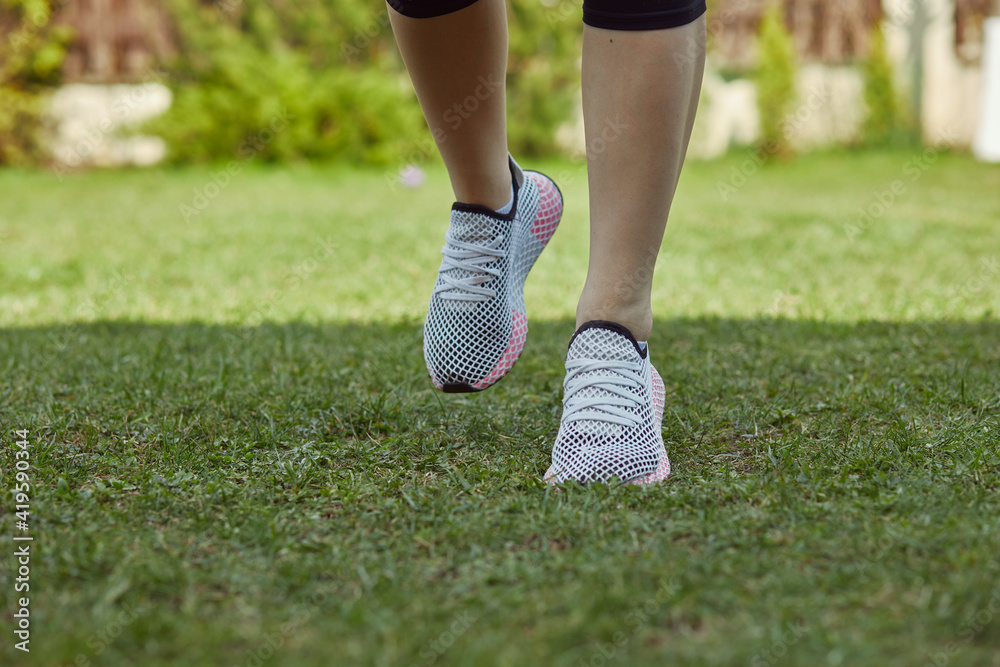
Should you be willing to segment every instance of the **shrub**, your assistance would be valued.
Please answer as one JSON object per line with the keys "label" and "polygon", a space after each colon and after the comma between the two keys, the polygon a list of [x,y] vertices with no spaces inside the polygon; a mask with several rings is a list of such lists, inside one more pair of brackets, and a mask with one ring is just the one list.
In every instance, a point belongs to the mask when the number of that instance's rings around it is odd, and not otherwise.
{"label": "shrub", "polygon": [[391,53],[384,42],[391,37],[386,24],[360,0],[299,0],[295,3],[270,3],[259,0],[223,0],[210,6],[175,0],[169,6],[179,34],[181,56],[166,65],[176,100],[169,112],[146,127],[168,140],[173,161],[194,162],[253,156],[266,161],[343,157],[366,163],[385,163],[418,136],[423,124],[415,101],[392,72]]}
{"label": "shrub", "polygon": [[0,5],[0,33],[4,33],[4,39],[0,40],[0,165],[26,165],[43,163],[46,159],[43,138],[45,97],[52,86],[58,82],[70,34],[67,28],[50,26],[51,8],[48,2],[36,0],[1,0]]}
{"label": "shrub", "polygon": [[508,70],[508,138],[511,151],[516,155],[536,157],[557,154],[558,148],[555,139],[557,129],[572,116],[580,83],[578,65],[582,22],[579,7],[568,0],[562,0],[550,8],[537,0],[514,0],[509,4],[510,44]]}
{"label": "shrub", "polygon": [[794,102],[796,93],[795,78],[795,52],[791,35],[784,25],[780,3],[774,3],[766,11],[760,24],[758,36],[758,64],[756,78],[761,129],[760,148],[762,154],[784,156],[790,155],[792,151],[786,132],[787,127],[786,118]]}
{"label": "shrub", "polygon": [[892,64],[886,51],[884,33],[878,24],[873,31],[870,42],[870,52],[863,66],[864,86],[865,118],[862,129],[862,138],[864,143],[871,145],[905,144],[912,140],[912,132],[903,105],[896,89]]}
{"label": "shrub", "polygon": [[[170,0],[170,9],[180,41],[179,58],[166,64],[176,101],[169,112],[146,127],[167,139],[174,162],[218,161],[251,154],[266,161],[339,158],[369,164],[398,163],[405,156],[430,156],[429,134],[395,46],[383,4],[362,0],[297,0],[293,3],[258,0],[219,0],[213,5],[197,5],[188,0]],[[534,0],[517,0],[511,9],[511,39],[508,98],[511,149],[520,154],[543,154],[555,151],[554,130],[570,116],[577,77],[575,62],[579,20],[547,8]]]}

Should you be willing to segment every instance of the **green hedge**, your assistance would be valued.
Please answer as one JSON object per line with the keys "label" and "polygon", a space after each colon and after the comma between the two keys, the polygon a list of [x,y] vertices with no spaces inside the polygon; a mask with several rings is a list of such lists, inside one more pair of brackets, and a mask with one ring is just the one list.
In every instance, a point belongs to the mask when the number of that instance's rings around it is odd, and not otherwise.
{"label": "green hedge", "polygon": [[[384,3],[367,0],[296,0],[292,2],[266,2],[262,0],[221,0],[211,5],[184,0],[171,0],[168,5],[177,29],[180,56],[165,66],[176,101],[169,112],[149,125],[148,130],[163,136],[171,147],[171,159],[178,162],[203,162],[252,156],[267,161],[303,159],[343,159],[370,164],[391,164],[434,155],[420,110],[395,47]],[[550,8],[535,0],[515,0],[509,8],[511,28],[508,104],[511,149],[519,154],[541,155],[555,152],[555,129],[570,117],[578,78],[576,63],[581,25],[578,9],[567,3]]]}

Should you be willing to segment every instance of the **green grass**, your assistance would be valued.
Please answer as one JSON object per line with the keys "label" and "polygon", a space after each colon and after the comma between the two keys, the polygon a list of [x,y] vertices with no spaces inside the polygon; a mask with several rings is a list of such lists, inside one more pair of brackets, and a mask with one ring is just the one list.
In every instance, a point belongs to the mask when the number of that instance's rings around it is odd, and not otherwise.
{"label": "green grass", "polygon": [[[391,192],[382,173],[327,166],[243,171],[189,224],[176,210],[209,181],[211,170],[87,173],[61,182],[44,174],[0,171],[0,465],[3,493],[0,574],[0,664],[23,665],[837,665],[1000,665],[1000,274],[999,169],[943,154],[852,242],[846,228],[919,154],[816,155],[762,170],[722,201],[719,191],[745,156],[687,166],[653,291],[659,319],[649,345],[669,391],[663,428],[675,475],[657,488],[609,487],[547,489],[540,481],[558,425],[563,360],[586,259],[585,176],[576,164],[550,164],[568,198],[567,218],[533,274],[527,295],[532,327],[527,350],[508,378],[485,394],[450,396],[433,393],[423,367],[420,320],[438,262],[447,201],[447,178],[434,168],[424,189]],[[14,651],[15,446],[12,430],[24,428],[31,444],[31,655]]]}
{"label": "green grass", "polygon": [[[62,183],[44,175],[0,171],[0,325],[52,324],[99,319],[171,323],[192,321],[243,325],[261,322],[393,321],[422,318],[440,256],[450,192],[442,169],[433,170],[420,190],[389,189],[383,172],[304,167],[270,171],[245,168],[199,213],[186,222],[179,211],[212,185],[213,170],[111,172],[69,177]],[[914,182],[908,174],[921,154],[877,153],[858,156],[813,156],[753,174],[740,189],[719,195],[746,157],[686,166],[656,275],[654,305],[659,317],[781,317],[844,321],[875,320],[907,321],[978,318],[1000,312],[1000,236],[995,232],[1000,213],[1000,168],[980,165],[965,156],[939,155]],[[568,204],[556,241],[541,257],[526,291],[532,318],[572,318],[587,268],[586,175],[579,164],[541,165],[557,177]],[[874,195],[898,179],[907,187],[883,215],[851,238],[858,208],[879,203]]]}

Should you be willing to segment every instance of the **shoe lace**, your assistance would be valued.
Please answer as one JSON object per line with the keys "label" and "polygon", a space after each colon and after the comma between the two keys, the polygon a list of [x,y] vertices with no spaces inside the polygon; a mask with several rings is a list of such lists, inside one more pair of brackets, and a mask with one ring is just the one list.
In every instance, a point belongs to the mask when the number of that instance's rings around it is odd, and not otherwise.
{"label": "shoe lace", "polygon": [[580,359],[566,361],[567,374],[564,383],[564,404],[563,421],[594,420],[613,423],[623,426],[637,427],[641,424],[640,409],[642,401],[636,376],[641,372],[641,363],[616,360],[599,360]]}
{"label": "shoe lace", "polygon": [[[447,244],[442,248],[443,260],[443,269],[440,274],[441,282],[434,288],[434,294],[439,294],[441,298],[464,301],[483,301],[496,297],[497,291],[481,285],[501,275],[501,270],[488,265],[505,256],[506,251],[501,248],[504,236],[500,235],[485,243],[475,243],[458,240],[446,232],[445,239]],[[458,278],[449,274],[448,270],[459,269],[466,274]]]}

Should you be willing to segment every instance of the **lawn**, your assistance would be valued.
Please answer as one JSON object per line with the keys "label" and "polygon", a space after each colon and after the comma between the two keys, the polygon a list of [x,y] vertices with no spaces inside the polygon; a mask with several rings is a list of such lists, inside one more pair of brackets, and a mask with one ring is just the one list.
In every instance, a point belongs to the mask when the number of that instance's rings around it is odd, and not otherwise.
{"label": "lawn", "polygon": [[[953,153],[816,154],[755,171],[742,153],[686,167],[656,275],[651,355],[669,391],[663,431],[675,474],[659,487],[546,487],[541,480],[558,426],[563,360],[586,267],[586,177],[579,163],[544,163],[567,195],[566,219],[528,281],[530,333],[526,351],[507,379],[481,395],[446,395],[433,392],[422,363],[421,321],[438,262],[449,201],[446,174],[432,166],[421,189],[398,188],[384,170],[326,166],[211,168],[55,175],[0,170],[0,468],[3,520],[0,527],[0,665],[282,665],[749,665],[1000,666],[1000,170]],[[30,654],[15,650],[17,613],[30,612]],[[26,497],[15,496],[17,461],[28,461]],[[29,545],[27,577],[14,554]]]}

